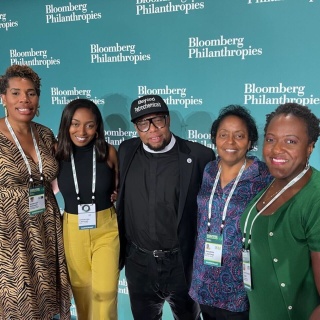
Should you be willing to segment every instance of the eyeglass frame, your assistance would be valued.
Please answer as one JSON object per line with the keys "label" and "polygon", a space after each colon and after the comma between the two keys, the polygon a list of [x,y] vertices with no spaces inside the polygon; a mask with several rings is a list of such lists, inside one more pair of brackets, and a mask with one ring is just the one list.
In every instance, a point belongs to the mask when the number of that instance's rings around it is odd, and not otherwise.
{"label": "eyeglass frame", "polygon": [[[140,132],[148,132],[150,130],[151,124],[152,123],[155,128],[160,129],[164,128],[165,127],[167,123],[167,119],[169,115],[168,114],[164,114],[162,115],[158,115],[151,118],[146,119],[142,119],[135,122],[135,124],[137,128]],[[149,123],[148,128],[147,130],[143,130],[139,129],[138,124],[138,123],[142,121],[148,121]],[[153,119],[158,118],[160,117],[164,119],[164,125],[160,127],[159,127],[154,124]]]}

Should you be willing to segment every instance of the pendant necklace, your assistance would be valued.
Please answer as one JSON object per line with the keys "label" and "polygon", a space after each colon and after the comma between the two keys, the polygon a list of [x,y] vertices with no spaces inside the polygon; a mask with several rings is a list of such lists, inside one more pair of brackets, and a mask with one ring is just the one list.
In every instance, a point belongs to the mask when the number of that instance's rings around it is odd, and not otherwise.
{"label": "pendant necklace", "polygon": [[263,206],[264,205],[275,196],[279,193],[279,190],[277,191],[263,201],[262,202]]}

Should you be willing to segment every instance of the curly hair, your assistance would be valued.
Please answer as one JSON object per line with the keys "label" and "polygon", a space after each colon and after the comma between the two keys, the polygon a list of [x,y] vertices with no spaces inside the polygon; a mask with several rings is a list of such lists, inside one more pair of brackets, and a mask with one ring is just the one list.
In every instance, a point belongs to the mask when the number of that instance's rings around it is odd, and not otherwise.
{"label": "curly hair", "polygon": [[211,129],[211,139],[214,144],[216,144],[216,138],[218,129],[223,119],[227,117],[228,116],[235,116],[243,120],[246,125],[249,137],[249,141],[251,142],[249,150],[252,150],[255,146],[258,140],[258,132],[255,120],[254,119],[250,114],[250,112],[245,108],[239,105],[230,105],[225,107],[220,110],[218,118],[213,122]]}
{"label": "curly hair", "polygon": [[9,80],[12,78],[17,77],[21,78],[28,79],[32,82],[35,88],[35,90],[38,96],[40,96],[40,93],[41,79],[36,72],[32,70],[29,66],[25,65],[13,65],[9,67],[8,67],[5,73],[5,74],[0,77],[0,94],[5,94],[7,89],[9,86]]}
{"label": "curly hair", "polygon": [[320,131],[319,126],[320,122],[318,118],[314,115],[308,107],[295,103],[284,103],[286,104],[279,105],[276,110],[266,115],[266,123],[264,129],[264,136],[270,123],[273,118],[282,114],[287,115],[291,114],[298,118],[302,119],[305,123],[307,128],[308,140],[309,143],[313,142],[315,144],[318,139]]}

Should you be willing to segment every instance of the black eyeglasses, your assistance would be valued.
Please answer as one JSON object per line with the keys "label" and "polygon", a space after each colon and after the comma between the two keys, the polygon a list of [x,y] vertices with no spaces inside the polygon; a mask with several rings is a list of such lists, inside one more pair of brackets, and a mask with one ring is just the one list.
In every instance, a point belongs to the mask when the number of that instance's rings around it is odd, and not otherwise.
{"label": "black eyeglasses", "polygon": [[160,115],[162,116],[157,116],[152,118],[146,119],[141,120],[136,122],[135,124],[139,131],[143,132],[147,132],[150,129],[151,123],[157,128],[160,129],[166,126],[166,117],[167,119],[168,115]]}

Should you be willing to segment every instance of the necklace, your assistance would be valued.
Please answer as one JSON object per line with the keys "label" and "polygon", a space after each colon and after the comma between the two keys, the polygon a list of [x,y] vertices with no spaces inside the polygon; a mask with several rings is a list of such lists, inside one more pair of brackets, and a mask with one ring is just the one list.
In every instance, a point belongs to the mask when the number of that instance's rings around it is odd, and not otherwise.
{"label": "necklace", "polygon": [[[275,196],[278,194],[280,190],[277,191],[270,196],[268,197],[263,201],[262,202],[263,206],[264,205]],[[272,185],[270,189],[270,191],[272,187],[273,189],[273,182]]]}

